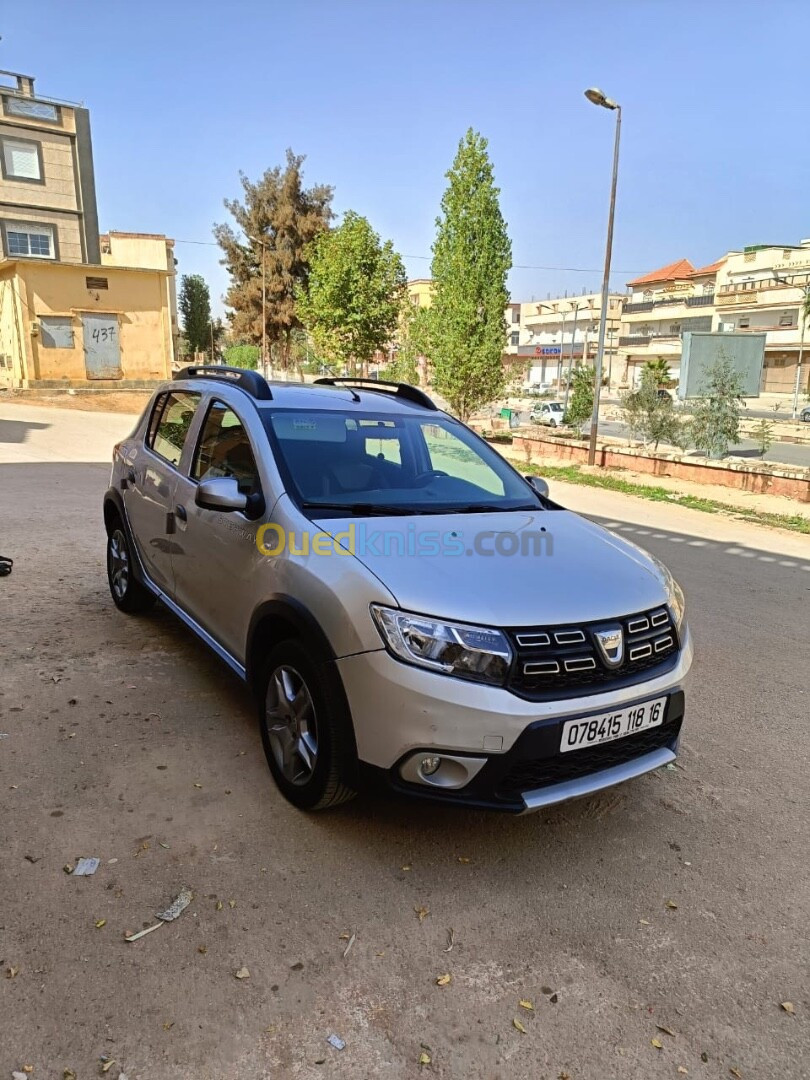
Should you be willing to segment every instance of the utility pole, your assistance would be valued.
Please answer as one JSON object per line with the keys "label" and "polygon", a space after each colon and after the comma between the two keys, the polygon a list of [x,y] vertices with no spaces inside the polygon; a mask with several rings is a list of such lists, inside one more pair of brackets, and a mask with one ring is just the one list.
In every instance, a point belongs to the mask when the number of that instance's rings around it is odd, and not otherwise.
{"label": "utility pole", "polygon": [[266,317],[266,240],[263,238],[248,236],[248,239],[261,246],[262,254],[262,345],[261,353],[262,371],[265,378],[269,377],[268,376],[267,336]]}
{"label": "utility pole", "polygon": [[774,279],[777,284],[789,285],[798,288],[802,293],[802,301],[799,308],[800,332],[800,340],[792,407],[792,418],[796,419],[798,415],[799,398],[801,387],[801,374],[803,359],[805,332],[808,302],[810,295],[810,284],[799,286],[774,274]]}

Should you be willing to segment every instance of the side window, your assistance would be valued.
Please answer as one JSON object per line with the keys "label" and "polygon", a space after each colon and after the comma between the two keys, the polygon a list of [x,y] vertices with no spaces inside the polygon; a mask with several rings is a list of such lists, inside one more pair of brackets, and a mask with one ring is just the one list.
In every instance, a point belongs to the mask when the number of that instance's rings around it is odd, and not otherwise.
{"label": "side window", "polygon": [[476,485],[485,491],[501,496],[505,494],[503,482],[494,470],[473,450],[452,433],[439,425],[423,424],[422,429],[432,469],[443,472],[452,477],[462,479]]}
{"label": "side window", "polygon": [[238,416],[222,402],[214,401],[209,410],[201,434],[191,472],[191,478],[199,481],[221,477],[232,477],[237,480],[240,491],[247,495],[260,492],[260,485],[257,467],[248,436]]}
{"label": "side window", "polygon": [[153,413],[147,438],[147,445],[172,465],[178,466],[187,435],[200,400],[200,394],[183,391],[175,391],[162,396],[156,403]]}

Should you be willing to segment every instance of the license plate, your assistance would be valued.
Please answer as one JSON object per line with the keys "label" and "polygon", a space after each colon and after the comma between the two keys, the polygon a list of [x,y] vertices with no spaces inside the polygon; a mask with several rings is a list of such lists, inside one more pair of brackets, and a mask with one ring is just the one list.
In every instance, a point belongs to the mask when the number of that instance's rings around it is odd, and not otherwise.
{"label": "license plate", "polygon": [[612,711],[598,716],[566,721],[563,726],[560,748],[561,753],[616,740],[662,724],[665,712],[666,696],[655,700]]}

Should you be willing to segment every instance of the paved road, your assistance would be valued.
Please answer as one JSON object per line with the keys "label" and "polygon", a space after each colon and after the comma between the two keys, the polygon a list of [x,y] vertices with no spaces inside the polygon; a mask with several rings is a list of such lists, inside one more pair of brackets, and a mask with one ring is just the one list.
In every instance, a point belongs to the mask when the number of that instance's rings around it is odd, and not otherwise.
{"label": "paved road", "polygon": [[[685,585],[697,649],[681,761],[683,768],[650,776],[597,798],[521,819],[365,798],[329,816],[303,817],[278,796],[268,777],[248,694],[165,610],[134,620],[115,611],[107,595],[99,512],[108,466],[76,459],[79,454],[105,461],[120,418],[101,436],[83,414],[59,414],[47,428],[1,428],[0,550],[16,558],[13,575],[0,581],[4,670],[0,693],[0,910],[0,966],[18,973],[0,980],[0,1077],[31,1063],[34,1079],[96,1076],[105,1054],[132,1080],[233,1080],[436,1076],[461,1080],[653,1080],[676,1077],[727,1080],[733,1067],[744,1080],[808,1077],[808,752],[807,640],[810,633],[810,553],[808,539],[609,493],[554,485],[558,498],[599,518],[664,559]],[[177,921],[130,945],[122,935],[149,925],[184,883],[194,889],[194,903]],[[71,879],[61,867],[89,854],[103,860],[95,877]],[[324,1041],[333,1031],[347,1041],[341,1053]],[[357,937],[346,959],[347,934]]]}

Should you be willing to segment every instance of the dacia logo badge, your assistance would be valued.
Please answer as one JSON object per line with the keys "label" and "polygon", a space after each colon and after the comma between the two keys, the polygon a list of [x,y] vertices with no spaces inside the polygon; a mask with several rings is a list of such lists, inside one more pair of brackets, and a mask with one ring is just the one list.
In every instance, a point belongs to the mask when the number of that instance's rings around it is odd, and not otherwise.
{"label": "dacia logo badge", "polygon": [[621,665],[624,657],[624,645],[623,632],[620,625],[595,631],[594,636],[599,649],[606,665],[611,668],[616,668]]}

